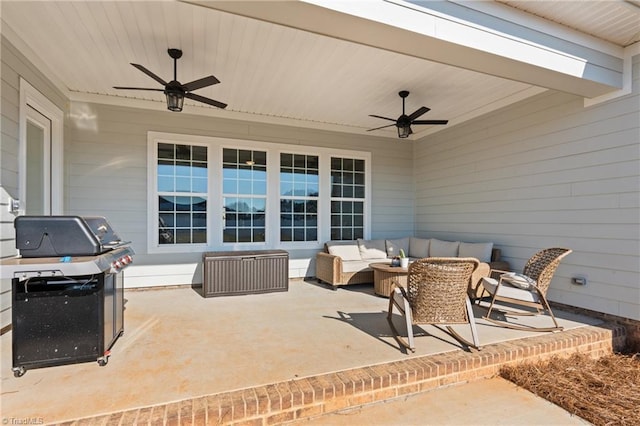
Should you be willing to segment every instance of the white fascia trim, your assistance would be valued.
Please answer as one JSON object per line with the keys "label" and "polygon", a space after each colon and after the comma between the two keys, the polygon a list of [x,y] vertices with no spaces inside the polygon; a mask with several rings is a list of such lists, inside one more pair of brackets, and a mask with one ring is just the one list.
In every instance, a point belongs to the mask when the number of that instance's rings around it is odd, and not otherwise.
{"label": "white fascia trim", "polygon": [[[426,36],[440,43],[446,43],[508,60],[530,68],[534,67],[589,82],[581,88],[583,96],[590,92],[594,97],[621,87],[621,72],[615,64],[615,59],[621,59],[615,52],[607,55],[614,61],[606,61],[606,65],[593,62],[588,58],[584,58],[537,43],[531,40],[504,33],[499,30],[470,22],[430,9],[428,1],[422,6],[398,0],[385,0],[361,2],[353,1],[319,0],[301,0],[302,2],[346,15],[381,24],[420,36]],[[476,70],[477,58],[465,66],[464,61],[472,61],[471,57],[459,57],[456,65]],[[395,49],[399,51],[406,51],[410,54],[416,54],[418,47],[413,46],[411,51],[409,47]],[[597,79],[584,79],[585,72],[594,77],[594,67],[597,71]],[[496,17],[498,19],[521,26],[519,22]],[[435,53],[431,60],[440,60],[443,56]],[[484,72],[492,73],[490,67],[485,67]],[[581,44],[587,50],[589,45]],[[600,56],[604,53],[595,50]],[[553,87],[561,91],[561,87]]]}
{"label": "white fascia trim", "polygon": [[[449,0],[448,1],[473,10],[518,24],[524,27],[566,40],[579,45],[585,46],[616,57],[622,57],[624,48],[615,44],[558,24],[545,19],[508,6],[491,1]],[[399,3],[399,0],[387,0]]]}
{"label": "white fascia trim", "polygon": [[633,57],[640,54],[640,43],[636,43],[624,49],[623,66],[623,87],[619,90],[600,96],[593,98],[584,98],[584,106],[588,107],[620,97],[631,94],[632,93],[633,75]]}
{"label": "white fascia trim", "polygon": [[[534,43],[529,40],[521,39],[447,15],[428,9],[428,3],[423,6],[399,0],[385,0],[372,3],[366,2],[323,0],[303,0],[309,3],[339,12],[359,17],[448,42],[501,56],[578,77],[582,75],[587,60]],[[468,7],[467,3],[462,3],[462,7]]]}

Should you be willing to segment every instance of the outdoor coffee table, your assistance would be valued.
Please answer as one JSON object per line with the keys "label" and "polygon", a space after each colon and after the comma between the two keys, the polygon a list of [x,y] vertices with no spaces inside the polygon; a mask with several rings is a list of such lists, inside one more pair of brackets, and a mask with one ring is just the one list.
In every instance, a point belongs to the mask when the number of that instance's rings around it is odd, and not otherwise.
{"label": "outdoor coffee table", "polygon": [[392,266],[387,263],[373,263],[368,266],[374,270],[374,290],[375,294],[386,297],[389,297],[393,283],[397,283],[406,289],[407,283],[408,269],[397,266]]}

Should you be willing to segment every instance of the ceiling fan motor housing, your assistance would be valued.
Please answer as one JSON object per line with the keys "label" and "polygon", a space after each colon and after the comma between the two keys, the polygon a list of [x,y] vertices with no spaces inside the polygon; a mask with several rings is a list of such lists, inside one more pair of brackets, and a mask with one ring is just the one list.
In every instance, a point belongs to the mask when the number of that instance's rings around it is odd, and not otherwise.
{"label": "ceiling fan motor housing", "polygon": [[174,59],[178,59],[181,58],[183,53],[182,50],[173,48],[169,48],[168,51],[169,56]]}

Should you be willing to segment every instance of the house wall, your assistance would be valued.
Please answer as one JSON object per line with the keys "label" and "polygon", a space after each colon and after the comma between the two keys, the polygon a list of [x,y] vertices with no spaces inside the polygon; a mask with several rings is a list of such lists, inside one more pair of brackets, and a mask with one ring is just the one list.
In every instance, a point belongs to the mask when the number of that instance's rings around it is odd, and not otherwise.
{"label": "house wall", "polygon": [[[0,260],[16,255],[13,222],[14,217],[9,211],[10,198],[19,199],[18,170],[18,159],[19,139],[20,77],[24,78],[34,87],[60,108],[64,110],[66,103],[66,97],[4,37],[0,39],[0,78],[1,82],[0,95],[1,101],[0,114],[1,118],[0,127],[0,239]],[[6,327],[11,321],[11,290],[10,279],[0,279],[0,329]]]}
{"label": "house wall", "polygon": [[[633,89],[631,94],[585,108],[582,98],[550,91],[461,125],[425,138],[416,144],[414,166],[416,193],[416,230],[419,235],[451,240],[495,241],[514,270],[522,270],[527,259],[541,248],[559,246],[573,249],[573,253],[563,260],[553,280],[548,296],[553,301],[638,320],[640,311],[640,56],[635,56],[633,62]],[[587,286],[571,285],[571,277],[587,277]]]}
{"label": "house wall", "polygon": [[[132,241],[136,254],[134,265],[125,270],[127,286],[148,286],[197,283],[201,282],[201,250],[188,253],[147,254],[147,131],[259,141],[263,142],[370,152],[372,173],[371,222],[372,238],[396,237],[410,235],[413,230],[412,148],[410,142],[332,132],[191,115],[188,106],[180,114],[162,110],[162,104],[155,110],[73,102],[71,108],[65,145],[65,202],[67,213],[75,215],[105,215],[123,239]],[[290,276],[315,276],[313,260],[318,249],[290,250]],[[213,249],[223,249],[214,243]]]}

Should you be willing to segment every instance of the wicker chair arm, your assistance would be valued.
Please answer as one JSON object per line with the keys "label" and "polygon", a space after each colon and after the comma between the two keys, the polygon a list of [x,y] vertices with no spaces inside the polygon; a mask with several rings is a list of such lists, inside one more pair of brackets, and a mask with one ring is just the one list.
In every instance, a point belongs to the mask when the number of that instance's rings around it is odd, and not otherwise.
{"label": "wicker chair arm", "polygon": [[335,284],[339,282],[342,274],[343,262],[341,257],[322,252],[318,252],[316,255],[316,277],[331,284]]}

